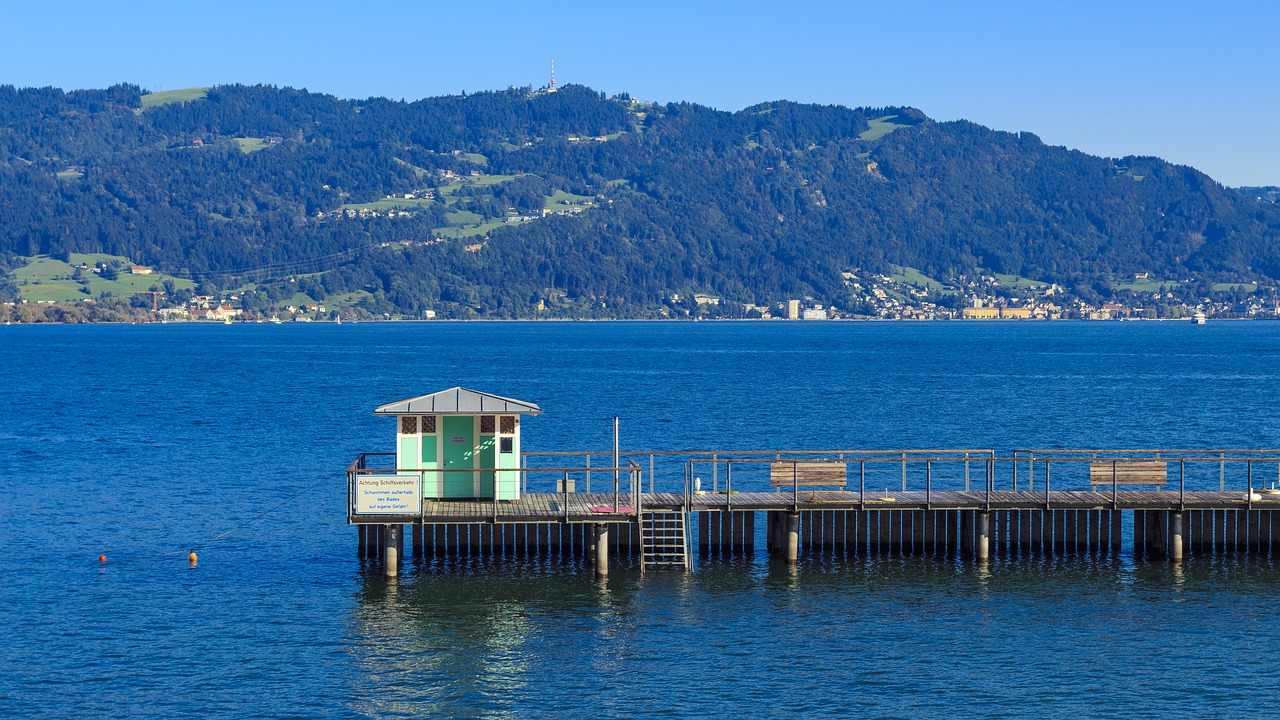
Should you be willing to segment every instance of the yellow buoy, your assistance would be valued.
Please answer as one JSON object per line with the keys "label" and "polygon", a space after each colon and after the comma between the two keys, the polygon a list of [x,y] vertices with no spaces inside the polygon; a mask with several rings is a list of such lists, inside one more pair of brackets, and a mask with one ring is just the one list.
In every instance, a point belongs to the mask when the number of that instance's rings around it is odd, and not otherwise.
{"label": "yellow buoy", "polygon": [[198,557],[196,553],[193,551],[190,552],[188,557],[189,561],[193,565],[197,563]]}

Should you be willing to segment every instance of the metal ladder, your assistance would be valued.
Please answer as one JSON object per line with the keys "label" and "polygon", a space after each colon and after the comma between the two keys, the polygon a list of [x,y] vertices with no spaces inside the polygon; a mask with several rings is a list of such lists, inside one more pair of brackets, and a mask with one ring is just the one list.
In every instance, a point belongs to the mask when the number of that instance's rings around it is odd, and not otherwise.
{"label": "metal ladder", "polygon": [[641,569],[643,573],[651,570],[670,569],[689,570],[689,554],[686,514],[682,511],[659,511],[645,511],[641,516]]}

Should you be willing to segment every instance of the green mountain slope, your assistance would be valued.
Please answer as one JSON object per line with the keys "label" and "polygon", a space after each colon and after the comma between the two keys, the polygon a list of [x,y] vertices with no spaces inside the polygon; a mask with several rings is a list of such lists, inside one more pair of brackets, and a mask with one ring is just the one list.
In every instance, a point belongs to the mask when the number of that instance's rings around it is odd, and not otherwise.
{"label": "green mountain slope", "polygon": [[1045,145],[1032,134],[994,131],[968,122],[937,123],[911,108],[850,108],[771,102],[731,114],[688,103],[647,104],[571,86],[552,94],[519,89],[402,103],[380,98],[345,100],[288,88],[225,86],[158,99],[122,85],[94,91],[0,88],[0,251],[12,258],[72,252],[118,255],[212,287],[253,286],[272,297],[359,295],[373,312],[438,312],[444,316],[647,315],[695,292],[758,305],[800,296],[839,306],[847,299],[849,269],[890,274],[905,266],[943,282],[979,268],[1106,294],[1118,279],[1142,273],[1210,284],[1280,279],[1280,211],[1274,203],[1223,187],[1196,170],[1150,158],[1106,159]]}

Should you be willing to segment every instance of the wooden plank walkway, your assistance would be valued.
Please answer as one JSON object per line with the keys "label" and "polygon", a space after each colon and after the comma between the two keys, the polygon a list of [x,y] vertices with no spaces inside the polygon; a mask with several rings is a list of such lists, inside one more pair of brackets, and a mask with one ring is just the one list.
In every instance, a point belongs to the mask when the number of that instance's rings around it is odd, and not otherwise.
{"label": "wooden plank walkway", "polygon": [[[1034,491],[994,491],[989,494],[982,491],[913,491],[867,492],[865,499],[856,491],[835,490],[803,491],[795,498],[790,491],[774,491],[694,494],[690,509],[695,512],[765,511],[874,510],[982,510],[986,509],[1077,510],[1107,509],[1134,510],[1242,510],[1251,508],[1242,492],[1188,492],[1180,498],[1178,491],[1154,491],[1120,490],[1114,497],[1109,489],[1102,491]],[[613,493],[573,493],[565,494],[528,494],[517,501],[453,500],[425,500],[421,520],[428,523],[540,523],[559,521],[574,523],[628,522],[635,515],[628,495],[620,496],[616,513]],[[643,493],[642,510],[679,510],[685,507],[682,493]],[[353,523],[417,522],[418,516],[377,516],[352,516]],[[1256,510],[1280,510],[1280,494],[1264,494],[1250,505]]]}

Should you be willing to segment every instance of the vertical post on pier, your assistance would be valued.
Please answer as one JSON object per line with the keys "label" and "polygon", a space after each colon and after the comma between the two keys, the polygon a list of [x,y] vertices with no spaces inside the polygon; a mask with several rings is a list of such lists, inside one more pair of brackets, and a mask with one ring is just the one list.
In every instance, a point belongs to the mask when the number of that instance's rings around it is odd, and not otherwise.
{"label": "vertical post on pier", "polygon": [[987,511],[981,511],[977,513],[977,528],[976,559],[980,562],[986,562],[989,558],[990,513]]}
{"label": "vertical post on pier", "polygon": [[798,512],[791,512],[787,514],[786,525],[786,547],[785,556],[787,563],[794,564],[798,561],[799,538],[799,525],[800,517]]}
{"label": "vertical post on pier", "polygon": [[365,558],[367,553],[366,525],[357,525],[358,537],[357,557],[361,558]]}
{"label": "vertical post on pier", "polygon": [[419,522],[412,523],[412,557],[422,557],[424,553],[423,548],[423,525]]}
{"label": "vertical post on pier", "polygon": [[597,577],[604,577],[608,575],[608,557],[609,535],[608,524],[600,523],[595,526],[595,573]]}
{"label": "vertical post on pier", "polygon": [[619,419],[616,415],[613,420],[613,456],[614,512],[619,513],[619,485],[620,481],[619,474],[620,453],[619,438]]}
{"label": "vertical post on pier", "polygon": [[1183,512],[1173,512],[1170,528],[1169,556],[1171,561],[1177,563],[1182,562],[1183,558]]}
{"label": "vertical post on pier", "polygon": [[398,576],[398,569],[400,550],[400,541],[401,525],[383,525],[382,530],[382,538],[384,573],[385,578],[394,578]]}

